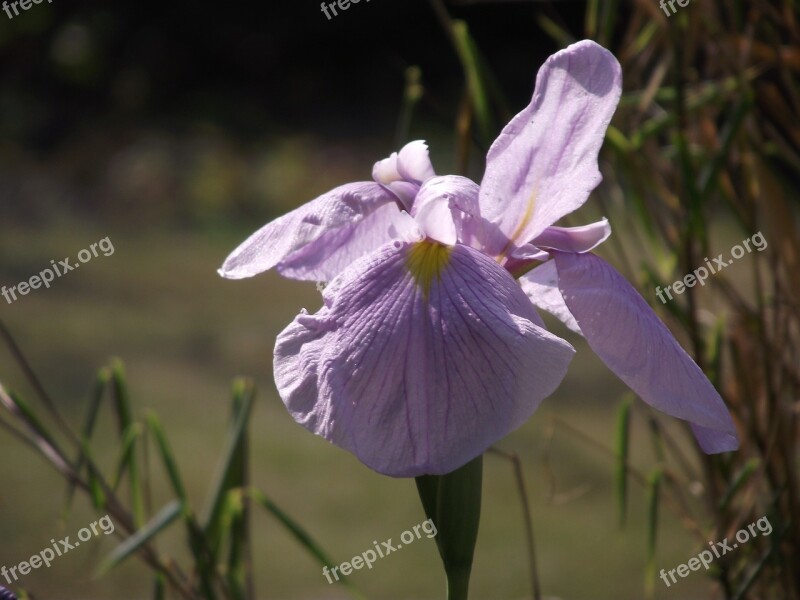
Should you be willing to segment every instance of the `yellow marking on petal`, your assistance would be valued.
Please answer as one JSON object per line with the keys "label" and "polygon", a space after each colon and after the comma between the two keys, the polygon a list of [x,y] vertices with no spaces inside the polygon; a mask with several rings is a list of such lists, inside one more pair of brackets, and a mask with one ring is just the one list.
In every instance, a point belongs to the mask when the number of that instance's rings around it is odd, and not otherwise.
{"label": "yellow marking on petal", "polygon": [[406,266],[418,285],[421,286],[426,297],[429,293],[434,278],[439,281],[442,272],[449,262],[451,253],[451,248],[435,242],[426,240],[415,244],[410,249],[406,257]]}
{"label": "yellow marking on petal", "polygon": [[534,189],[529,197],[524,213],[520,222],[506,245],[501,252],[497,259],[498,262],[502,262],[511,246],[517,242],[516,238],[521,234],[532,218],[534,214],[536,203],[536,190]]}

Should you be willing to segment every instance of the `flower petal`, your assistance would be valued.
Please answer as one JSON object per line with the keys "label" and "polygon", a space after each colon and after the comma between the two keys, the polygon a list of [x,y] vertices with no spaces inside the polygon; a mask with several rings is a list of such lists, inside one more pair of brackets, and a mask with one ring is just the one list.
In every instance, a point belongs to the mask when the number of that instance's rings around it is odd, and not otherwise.
{"label": "flower petal", "polygon": [[399,173],[404,180],[416,183],[421,184],[430,178],[436,176],[430,159],[428,147],[425,141],[419,140],[415,140],[405,145],[399,152],[397,162],[397,169]]}
{"label": "flower petal", "polygon": [[[486,171],[481,187],[481,210],[484,217],[497,225],[510,241],[509,247],[520,246],[536,237],[560,218],[581,206],[601,180],[596,160],[608,125],[618,102],[621,91],[621,68],[611,53],[592,41],[585,40],[572,45],[550,57],[539,71],[531,104],[508,124],[489,150]],[[495,254],[505,253],[506,247],[492,248]]]}
{"label": "flower petal", "polygon": [[484,221],[480,218],[478,202],[479,189],[478,185],[466,177],[458,176],[440,176],[428,179],[421,187],[417,196],[411,213],[429,237],[445,244],[452,245],[458,241],[478,249],[482,246],[476,241],[482,237]]}
{"label": "flower petal", "polygon": [[[231,279],[239,279],[253,276],[286,262],[292,265],[283,272],[288,277],[329,280],[336,276],[342,264],[347,264],[390,240],[388,230],[393,222],[393,217],[400,214],[400,209],[395,195],[379,184],[371,182],[360,182],[340,186],[267,224],[252,235],[229,255],[219,272],[221,276]],[[328,257],[333,257],[331,265],[325,264]]]}
{"label": "flower petal", "polygon": [[390,476],[407,476],[446,473],[460,467],[528,419],[540,402],[560,384],[574,351],[569,344],[534,324],[539,316],[512,277],[494,261],[474,249],[461,245],[447,247],[427,241],[397,248],[390,244],[353,264],[324,290],[325,306],[314,316],[302,314],[279,335],[275,351],[275,377],[279,392],[295,419],[312,431],[350,451],[371,468]]}
{"label": "flower petal", "polygon": [[447,245],[452,245],[456,244],[458,237],[456,226],[449,200],[445,197],[438,197],[426,203],[417,210],[416,209],[415,219],[427,237]]}
{"label": "flower petal", "polygon": [[612,266],[593,254],[578,254],[553,251],[560,289],[566,303],[592,349],[620,378],[648,404],[672,416],[687,420],[695,426],[695,433],[706,451],[715,452],[730,451],[738,447],[734,423],[721,397],[702,371],[678,343],[671,333],[638,293]]}
{"label": "flower petal", "polygon": [[583,335],[581,330],[575,318],[569,310],[558,286],[558,275],[554,261],[550,260],[522,276],[518,280],[523,290],[533,304],[555,316],[574,332]]}
{"label": "flower petal", "polygon": [[348,225],[332,230],[288,256],[277,265],[278,272],[285,277],[300,280],[331,281],[355,260],[375,250],[393,239],[404,241],[417,241],[425,237],[417,224],[405,211],[399,211],[394,203],[382,205],[367,215],[356,224]]}
{"label": "flower petal", "polygon": [[416,140],[406,144],[399,152],[394,152],[387,158],[376,162],[373,168],[373,178],[376,182],[386,185],[399,181],[406,181],[419,185],[427,179],[436,176],[429,157],[428,145],[422,140]]}
{"label": "flower petal", "polygon": [[582,226],[569,228],[553,226],[548,227],[530,243],[539,248],[550,248],[567,252],[582,253],[590,251],[603,242],[611,235],[611,229],[607,219],[603,218],[601,221]]}

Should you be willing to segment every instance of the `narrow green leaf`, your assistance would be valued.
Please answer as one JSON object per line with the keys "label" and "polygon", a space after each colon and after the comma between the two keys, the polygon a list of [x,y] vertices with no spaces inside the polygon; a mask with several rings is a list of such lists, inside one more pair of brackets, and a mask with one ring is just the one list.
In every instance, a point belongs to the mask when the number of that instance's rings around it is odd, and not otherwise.
{"label": "narrow green leaf", "polygon": [[760,466],[760,461],[758,457],[753,457],[744,464],[735,478],[721,498],[719,502],[719,513],[721,514],[728,509],[730,503],[737,493],[758,469]]}
{"label": "narrow green leaf", "polygon": [[660,499],[660,489],[663,476],[663,471],[661,467],[657,467],[650,475],[648,483],[648,510],[647,533],[647,560],[645,585],[647,597],[651,598],[654,592],[656,573],[655,556],[657,541],[659,507]]}
{"label": "narrow green leaf", "polygon": [[539,13],[537,17],[537,21],[542,30],[554,40],[558,46],[565,48],[576,41],[573,35],[560,25],[548,17],[543,13]]}
{"label": "narrow green leaf", "polygon": [[131,455],[135,454],[136,444],[137,440],[142,434],[142,427],[137,423],[133,423],[131,427],[124,431],[121,436],[121,444],[111,484],[112,489],[116,492],[130,466],[131,460]]}
{"label": "narrow green leaf", "polygon": [[624,134],[620,130],[615,127],[610,125],[607,130],[605,139],[616,151],[624,155],[628,154],[631,150],[632,146],[630,142]]}
{"label": "narrow green leaf", "polygon": [[631,44],[628,50],[632,56],[637,56],[651,44],[654,38],[659,31],[661,27],[657,21],[653,20],[641,28],[641,29]]}
{"label": "narrow green leaf", "polygon": [[155,578],[154,585],[154,591],[153,596],[154,600],[166,600],[166,594],[165,583],[164,578],[162,574],[157,574]]}
{"label": "narrow green leaf", "polygon": [[7,397],[13,402],[13,407],[9,407],[15,412],[17,417],[21,419],[34,434],[46,442],[47,445],[55,448],[57,445],[54,438],[41,421],[27,402],[18,394],[14,392],[8,392]]}
{"label": "narrow green leaf", "polygon": [[629,452],[630,418],[633,399],[631,394],[625,394],[618,410],[617,417],[616,446],[616,468],[615,475],[620,527],[624,526],[627,513],[628,469]]}
{"label": "narrow green leaf", "polygon": [[[111,370],[107,367],[103,367],[97,373],[91,393],[82,431],[81,450],[75,462],[75,472],[80,473],[88,457],[86,453],[90,444],[100,407],[111,377]],[[105,497],[92,469],[88,469],[89,484],[92,488],[92,494],[93,502],[96,508],[102,508],[102,503],[99,507],[97,502],[105,503]],[[75,492],[75,482],[68,482],[65,501],[64,514],[68,513],[71,507]]]}
{"label": "narrow green leaf", "polygon": [[[106,504],[106,494],[93,468],[87,468],[87,482],[90,489],[90,493],[93,505],[96,509],[101,510],[105,508]],[[92,452],[88,440],[82,440],[82,451],[81,455],[89,465],[94,464]],[[65,508],[68,510],[69,506]]]}
{"label": "narrow green leaf", "polygon": [[248,596],[247,559],[248,532],[247,527],[248,516],[247,505],[249,498],[244,492],[244,488],[239,488],[230,491],[227,496],[224,519],[226,529],[229,533],[229,553],[226,577],[230,594],[234,600],[246,600]]}
{"label": "narrow green leaf", "polygon": [[439,476],[422,476],[416,478],[418,491],[426,514],[432,520],[437,530],[436,543],[446,571],[448,587],[448,600],[466,600],[468,596],[469,581],[480,519],[482,487],[482,465],[483,457],[480,456],[450,474]]}
{"label": "narrow green leaf", "polygon": [[701,200],[707,200],[716,188],[720,172],[728,162],[728,155],[735,138],[754,103],[752,94],[747,93],[734,108],[733,113],[720,134],[720,148],[711,161],[706,164],[699,176],[698,188]]}
{"label": "narrow green leaf", "polygon": [[601,15],[601,26],[599,31],[597,40],[600,45],[605,46],[609,46],[612,39],[617,17],[619,15],[618,0],[606,0],[601,3],[602,8]]}
{"label": "narrow green leaf", "polygon": [[713,331],[711,333],[711,341],[708,345],[706,365],[709,365],[707,369],[707,375],[716,388],[720,389],[721,385],[722,363],[724,342],[725,338],[726,324],[724,313],[721,313],[717,318]]}
{"label": "narrow green leaf", "polygon": [[255,394],[252,382],[245,380],[237,380],[234,384],[234,414],[222,454],[222,458],[217,470],[205,514],[201,521],[203,530],[209,542],[213,555],[217,555],[221,537],[221,518],[227,493],[232,487],[238,487],[241,477],[237,473],[241,465],[238,459],[241,455],[241,449],[250,415]]}
{"label": "narrow green leaf", "polygon": [[148,426],[155,438],[159,453],[176,496],[186,505],[187,501],[187,496],[178,467],[162,426],[157,416],[154,412],[148,412],[146,418]]}
{"label": "narrow green leaf", "polygon": [[395,141],[395,147],[401,147],[409,140],[411,123],[413,119],[414,112],[419,102],[422,98],[424,94],[424,87],[422,81],[422,71],[419,66],[413,65],[406,68],[405,73],[405,84],[400,114],[398,120]]}
{"label": "narrow green leaf", "polygon": [[599,6],[599,0],[588,0],[587,7],[585,12],[584,27],[587,39],[596,39],[597,37]]}
{"label": "narrow green leaf", "polygon": [[214,588],[213,577],[216,570],[212,556],[204,533],[201,529],[190,509],[187,494],[176,462],[162,425],[156,414],[151,411],[146,416],[149,429],[153,434],[166,471],[174,491],[181,503],[184,521],[187,528],[189,546],[192,552],[195,563],[195,569],[200,581],[200,587],[204,600],[215,600],[216,592]]}
{"label": "narrow green leaf", "polygon": [[207,540],[203,531],[197,522],[193,514],[184,513],[184,520],[187,528],[189,545],[193,555],[195,563],[195,569],[200,581],[200,587],[204,600],[215,600],[217,596],[214,586],[214,578],[218,572]]}
{"label": "narrow green leaf", "polygon": [[[252,498],[281,523],[284,527],[296,540],[304,548],[323,566],[332,566],[336,564],[323,550],[320,546],[306,531],[302,526],[289,516],[261,491],[253,488],[249,492]],[[339,583],[348,588],[351,595],[362,600],[363,596],[344,575],[340,575]]]}
{"label": "narrow green leaf", "polygon": [[136,552],[151,540],[161,531],[181,515],[183,509],[180,501],[174,500],[163,507],[147,524],[125,540],[103,560],[96,572],[96,576],[101,576],[122,562]]}
{"label": "narrow green leaf", "polygon": [[458,56],[464,71],[470,98],[474,109],[477,122],[484,142],[491,141],[494,131],[486,87],[480,67],[479,53],[466,23],[460,20],[453,20],[453,34]]}
{"label": "narrow green leaf", "polygon": [[756,565],[750,571],[741,583],[735,594],[732,595],[732,600],[744,600],[749,597],[747,593],[758,578],[764,568],[772,559],[774,554],[779,553],[781,545],[781,541],[791,526],[787,525],[775,533],[772,538],[770,546]]}
{"label": "narrow green leaf", "polygon": [[126,448],[119,473],[127,472],[131,498],[131,504],[134,521],[137,527],[141,527],[145,520],[144,494],[140,476],[135,443],[133,438],[136,431],[134,427],[133,414],[128,393],[124,367],[121,361],[114,359],[111,366],[113,399],[118,425],[118,430],[125,446],[128,441],[132,442]]}

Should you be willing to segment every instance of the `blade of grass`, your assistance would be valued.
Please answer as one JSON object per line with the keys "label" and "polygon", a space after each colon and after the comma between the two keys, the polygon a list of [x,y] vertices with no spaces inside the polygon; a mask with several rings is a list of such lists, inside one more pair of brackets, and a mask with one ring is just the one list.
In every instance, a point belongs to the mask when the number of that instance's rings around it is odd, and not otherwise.
{"label": "blade of grass", "polygon": [[[247,470],[249,441],[248,430],[245,428],[237,445],[233,460],[230,475],[229,485],[232,489],[228,494],[226,520],[229,524],[230,539],[227,572],[228,585],[232,596],[235,600],[246,600],[248,595],[253,596],[253,587],[252,582],[248,575],[250,571],[249,538],[248,532],[249,514],[249,497],[243,494],[249,483]],[[235,395],[234,400],[234,413],[241,411],[244,400],[242,395]]]}
{"label": "blade of grass", "polygon": [[757,471],[761,464],[759,458],[753,457],[746,462],[739,471],[723,495],[720,500],[718,509],[720,514],[724,514],[736,494],[753,475]]}
{"label": "blade of grass", "polygon": [[115,359],[111,364],[112,382],[112,393],[118,425],[118,430],[124,444],[130,440],[130,446],[125,446],[125,451],[122,457],[121,469],[117,473],[123,473],[127,471],[131,501],[132,512],[135,524],[137,528],[141,527],[145,521],[145,514],[144,493],[140,476],[136,448],[134,441],[137,434],[134,425],[133,414],[127,387],[124,367],[121,361]]}
{"label": "blade of grass", "polygon": [[213,555],[217,557],[221,536],[221,522],[226,494],[235,485],[237,461],[251,411],[255,394],[255,390],[251,381],[241,379],[234,382],[234,414],[218,468],[212,486],[207,508],[204,516],[201,520],[203,530],[209,542]]}
{"label": "blade of grass", "polygon": [[660,500],[660,489],[663,476],[663,471],[661,467],[657,467],[651,474],[648,481],[648,498],[647,543],[647,559],[645,587],[647,597],[652,598],[654,593],[656,572],[655,560],[655,556],[657,541],[659,506]]}
{"label": "blade of grass", "polygon": [[[251,488],[248,492],[252,499],[259,504],[281,523],[284,527],[297,541],[305,549],[324,567],[336,564],[313,539],[300,524],[290,517],[259,489]],[[360,600],[366,599],[343,574],[338,582],[347,588],[351,596]]]}
{"label": "blade of grass", "polygon": [[480,67],[477,47],[465,21],[455,20],[452,23],[455,46],[464,72],[475,116],[480,132],[482,142],[486,148],[494,136],[494,129],[485,82]]}
{"label": "blade of grass", "polygon": [[620,528],[625,525],[627,510],[628,473],[630,427],[630,418],[633,401],[632,394],[625,394],[617,412],[616,451],[616,463],[615,476]]}
{"label": "blade of grass", "polygon": [[96,572],[96,577],[103,575],[145,546],[149,542],[160,532],[181,515],[183,509],[180,501],[174,500],[163,507],[145,526],[138,530],[124,541],[102,561]]}
{"label": "blade of grass", "polygon": [[160,421],[155,413],[151,411],[146,414],[146,421],[149,428],[155,438],[157,447],[174,492],[185,508],[188,501],[184,485],[175,459]]}
{"label": "blade of grass", "polygon": [[[111,370],[107,367],[103,367],[97,373],[92,390],[82,432],[82,440],[81,451],[75,462],[75,473],[80,473],[85,463],[87,457],[85,453],[89,447],[89,443],[93,434],[100,406],[111,379]],[[93,502],[101,501],[105,501],[102,490],[92,470],[88,470],[90,485],[92,489]],[[65,515],[70,511],[76,487],[74,483],[68,483],[65,501],[64,511]]]}

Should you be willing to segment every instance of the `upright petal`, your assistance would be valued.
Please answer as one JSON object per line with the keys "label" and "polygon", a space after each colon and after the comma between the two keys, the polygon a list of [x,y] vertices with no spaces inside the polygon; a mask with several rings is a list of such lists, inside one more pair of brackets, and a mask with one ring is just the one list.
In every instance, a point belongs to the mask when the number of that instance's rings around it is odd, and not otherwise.
{"label": "upright petal", "polygon": [[458,176],[439,176],[428,179],[421,187],[417,196],[411,213],[429,237],[445,244],[452,245],[459,242],[481,250],[481,246],[477,239],[482,238],[485,221],[480,218],[478,202],[479,189],[478,185],[466,177]]}
{"label": "upright petal", "polygon": [[492,248],[493,254],[505,254],[507,250],[530,241],[559,219],[582,205],[601,180],[597,159],[607,127],[617,105],[621,91],[621,68],[612,54],[592,41],[585,40],[572,45],[550,57],[539,71],[531,104],[508,124],[489,150],[486,171],[481,187],[480,203],[483,216],[497,225],[507,238],[507,247]]}
{"label": "upright petal", "polygon": [[510,275],[489,257],[463,245],[449,247],[426,241],[397,247],[388,245],[354,264],[324,290],[325,306],[315,315],[301,314],[277,339],[274,364],[277,387],[292,416],[305,427],[348,450],[373,469],[393,477],[448,473],[466,463],[524,422],[561,381],[574,352],[570,345],[539,327],[535,310]]}
{"label": "upright petal", "polygon": [[347,264],[382,245],[391,239],[389,231],[400,212],[399,204],[395,195],[379,184],[370,181],[343,185],[309,202],[269,223],[253,234],[229,255],[219,272],[224,278],[235,279],[250,277],[285,263],[289,265],[284,273],[288,278],[329,280],[336,276],[343,264]]}
{"label": "upright petal", "polygon": [[633,287],[610,265],[593,254],[566,253],[553,251],[558,275],[558,283],[566,304],[593,350],[623,381],[647,403],[669,415],[689,421],[706,452],[720,452],[734,450],[738,445],[734,423],[721,397],[699,367],[683,349],[667,328]]}

